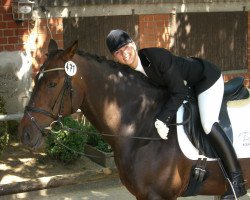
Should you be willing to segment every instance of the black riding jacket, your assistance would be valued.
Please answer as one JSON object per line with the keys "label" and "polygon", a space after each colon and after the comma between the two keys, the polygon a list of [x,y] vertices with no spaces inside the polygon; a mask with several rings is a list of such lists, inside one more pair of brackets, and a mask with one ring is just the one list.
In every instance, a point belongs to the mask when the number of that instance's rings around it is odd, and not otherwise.
{"label": "black riding jacket", "polygon": [[187,58],[176,56],[169,51],[163,48],[146,48],[139,50],[138,54],[141,60],[142,65],[147,76],[149,81],[156,86],[166,87],[166,88],[170,93],[170,97],[162,110],[158,115],[157,118],[167,123],[168,124],[172,119],[183,102],[188,94],[188,87],[193,87],[197,95],[201,93],[211,87],[220,77],[221,73],[217,66],[205,60],[191,57]]}

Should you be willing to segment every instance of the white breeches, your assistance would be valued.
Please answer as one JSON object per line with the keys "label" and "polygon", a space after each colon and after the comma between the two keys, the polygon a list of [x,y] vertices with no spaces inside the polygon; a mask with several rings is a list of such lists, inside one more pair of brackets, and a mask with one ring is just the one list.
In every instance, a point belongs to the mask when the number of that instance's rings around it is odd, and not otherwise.
{"label": "white breeches", "polygon": [[204,130],[206,134],[210,134],[213,124],[219,120],[219,115],[221,107],[224,91],[224,83],[222,75],[221,76],[210,88],[198,95],[198,101],[200,116],[202,125]]}

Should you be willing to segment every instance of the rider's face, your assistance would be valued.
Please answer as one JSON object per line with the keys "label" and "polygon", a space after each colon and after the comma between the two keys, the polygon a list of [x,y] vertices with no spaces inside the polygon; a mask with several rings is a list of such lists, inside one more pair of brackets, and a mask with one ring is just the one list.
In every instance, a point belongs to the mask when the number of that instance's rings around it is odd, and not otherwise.
{"label": "rider's face", "polygon": [[113,53],[114,59],[120,63],[123,64],[127,65],[133,69],[137,67],[138,61],[138,56],[135,43],[133,42],[131,42],[122,47]]}

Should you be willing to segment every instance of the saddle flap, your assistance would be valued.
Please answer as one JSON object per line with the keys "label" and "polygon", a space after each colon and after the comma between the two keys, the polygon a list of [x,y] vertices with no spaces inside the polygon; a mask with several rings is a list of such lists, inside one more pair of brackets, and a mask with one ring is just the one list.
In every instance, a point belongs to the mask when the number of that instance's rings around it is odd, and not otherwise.
{"label": "saddle flap", "polygon": [[192,144],[198,149],[200,154],[204,155],[211,158],[216,158],[210,147],[210,144],[201,124],[201,122],[197,102],[192,101],[184,104],[184,114],[183,116],[185,120],[190,114],[190,121],[184,125],[184,130]]}
{"label": "saddle flap", "polygon": [[[193,145],[198,149],[200,154],[211,158],[216,158],[210,146],[210,143],[208,139],[207,135],[204,131],[202,126],[201,123],[197,101],[191,101],[184,104],[184,119],[185,119],[190,115],[191,115],[190,120],[187,124],[184,125],[184,131],[186,132],[187,136]],[[222,104],[221,111],[220,109],[219,123],[225,132],[230,141],[233,142],[233,136],[231,124],[230,119],[228,115],[226,101],[223,101]]]}

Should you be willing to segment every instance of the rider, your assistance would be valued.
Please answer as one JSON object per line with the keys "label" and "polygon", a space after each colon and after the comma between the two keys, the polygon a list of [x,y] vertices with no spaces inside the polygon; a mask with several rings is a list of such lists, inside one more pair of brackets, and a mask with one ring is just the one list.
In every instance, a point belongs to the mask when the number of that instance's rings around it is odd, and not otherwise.
{"label": "rider", "polygon": [[[144,74],[153,85],[166,87],[170,93],[170,97],[166,103],[162,111],[156,116],[155,126],[159,134],[162,139],[167,139],[169,129],[167,126],[172,120],[178,109],[182,104],[188,93],[188,87],[193,87],[198,97],[198,102],[201,121],[203,128],[215,150],[221,160],[232,183],[237,196],[238,197],[245,195],[246,191],[243,178],[242,171],[232,144],[218,123],[219,114],[224,91],[224,83],[222,75],[219,69],[213,64],[205,60],[196,58],[185,58],[174,55],[169,51],[163,48],[146,48],[142,49],[137,52],[137,48],[134,42],[129,35],[125,31],[117,29],[110,32],[106,39],[107,46],[115,61],[127,65],[131,68]],[[221,199],[234,199],[234,194],[230,186]]]}

